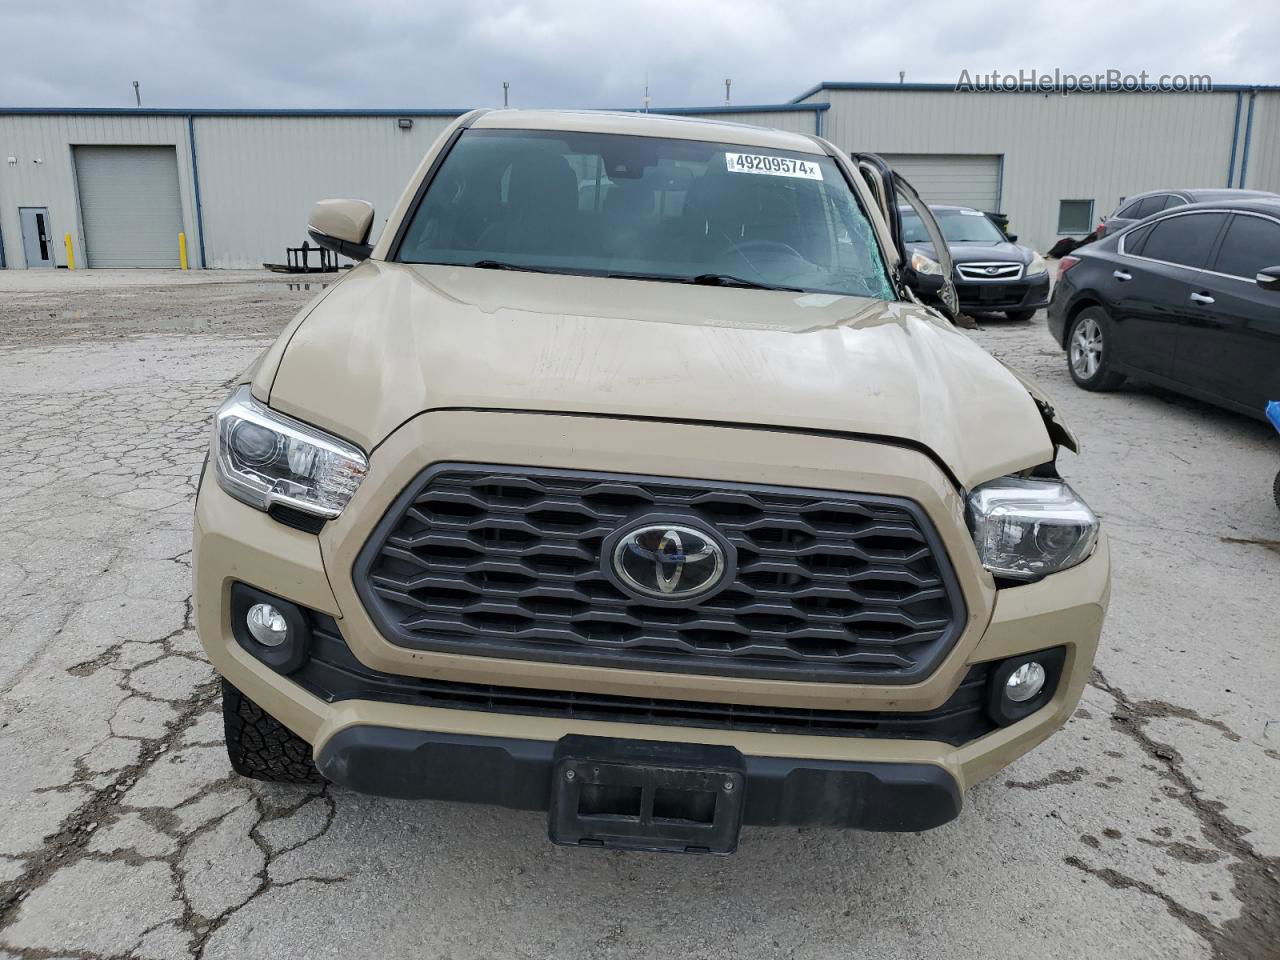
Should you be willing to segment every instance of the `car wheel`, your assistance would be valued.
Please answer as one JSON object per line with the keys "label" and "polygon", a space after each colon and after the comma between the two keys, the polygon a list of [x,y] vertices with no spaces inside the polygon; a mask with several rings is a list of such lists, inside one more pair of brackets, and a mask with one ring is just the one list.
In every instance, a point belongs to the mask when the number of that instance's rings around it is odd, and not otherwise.
{"label": "car wheel", "polygon": [[226,749],[233,769],[242,776],[258,780],[288,783],[314,783],[321,779],[312,759],[311,746],[248,698],[224,678],[222,682],[222,702]]}
{"label": "car wheel", "polygon": [[1008,320],[1016,322],[1026,322],[1032,319],[1036,311],[1034,310],[1016,310],[1014,311],[1005,311],[1005,315]]}
{"label": "car wheel", "polygon": [[1277,508],[1280,509],[1280,473],[1277,473],[1273,487],[1273,494]]}
{"label": "car wheel", "polygon": [[1079,313],[1073,320],[1067,340],[1068,364],[1070,375],[1077,385],[1087,390],[1102,391],[1113,390],[1123,382],[1124,376],[1110,370],[1111,356],[1109,347],[1111,332],[1109,318],[1100,307],[1088,307]]}

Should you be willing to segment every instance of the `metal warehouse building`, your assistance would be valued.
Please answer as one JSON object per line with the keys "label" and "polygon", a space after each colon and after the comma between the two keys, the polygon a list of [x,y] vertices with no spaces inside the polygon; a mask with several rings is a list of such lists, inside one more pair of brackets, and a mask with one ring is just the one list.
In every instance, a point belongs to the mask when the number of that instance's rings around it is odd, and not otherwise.
{"label": "metal warehouse building", "polygon": [[[0,108],[0,266],[66,266],[65,235],[69,234],[77,267],[177,267],[180,234],[184,234],[192,267],[249,268],[284,259],[284,248],[302,243],[309,206],[319,198],[348,195],[368,199],[385,215],[433,139],[463,110],[225,110]],[[1047,250],[1060,236],[1082,236],[1125,195],[1162,187],[1242,186],[1280,191],[1280,87],[1219,86],[1209,93],[1135,93],[956,92],[952,85],[827,82],[786,104],[661,110],[823,135],[845,150],[881,152],[932,202],[957,203],[1005,213],[1022,241]]]}

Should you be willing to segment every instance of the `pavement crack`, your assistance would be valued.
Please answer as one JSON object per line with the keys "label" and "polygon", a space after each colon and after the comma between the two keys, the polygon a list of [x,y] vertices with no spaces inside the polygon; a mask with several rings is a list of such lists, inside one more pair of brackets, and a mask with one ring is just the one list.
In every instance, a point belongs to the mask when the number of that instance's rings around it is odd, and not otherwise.
{"label": "pavement crack", "polygon": [[[1264,857],[1245,839],[1248,829],[1230,819],[1223,804],[1205,797],[1184,768],[1184,761],[1176,749],[1153,738],[1145,727],[1153,719],[1175,717],[1191,719],[1216,729],[1235,742],[1241,739],[1220,721],[1203,718],[1189,709],[1155,701],[1134,701],[1095,667],[1090,685],[1112,697],[1115,703],[1111,718],[1113,728],[1130,738],[1154,763],[1161,776],[1172,784],[1166,795],[1182,804],[1197,819],[1203,836],[1213,847],[1231,859],[1228,869],[1233,881],[1232,893],[1241,905],[1239,915],[1218,924],[1180,904],[1145,881],[1134,879],[1109,868],[1092,867],[1073,855],[1064,861],[1118,889],[1135,889],[1162,901],[1169,913],[1207,941],[1216,960],[1276,960],[1276,931],[1280,929],[1280,857]],[[1188,847],[1169,854],[1193,857],[1204,863],[1207,852]]]}
{"label": "pavement crack", "polygon": [[[1172,916],[1214,946],[1214,956],[1239,960],[1246,956],[1253,958],[1254,954],[1219,954],[1215,941],[1220,931],[1207,917],[1186,907],[1167,894],[1145,881],[1134,878],[1109,867],[1101,868],[1091,865],[1073,855],[1064,858],[1065,863],[1102,881],[1115,890],[1134,889],[1161,901]],[[1262,960],[1264,954],[1258,953],[1257,957]]]}
{"label": "pavement crack", "polygon": [[1220,537],[1221,542],[1229,544],[1242,545],[1259,546],[1276,553],[1280,553],[1280,540],[1275,540],[1251,538]]}
{"label": "pavement crack", "polygon": [[17,878],[0,885],[0,932],[16,920],[21,903],[58,871],[86,858],[89,841],[103,824],[113,821],[122,804],[122,798],[147,769],[170,750],[216,698],[217,684],[212,680],[200,685],[177,717],[167,722],[166,732],[161,736],[144,740],[137,760],[115,772],[110,782],[94,792],[63,820],[58,830],[46,836],[38,849],[23,855],[24,869]]}
{"label": "pavement crack", "polygon": [[[192,908],[179,878],[178,890],[184,904],[184,914],[180,925],[194,937],[191,949],[193,960],[201,960],[212,936],[239,912],[270,892],[304,882],[312,882],[324,885],[346,882],[350,876],[306,876],[278,882],[271,878],[271,869],[278,858],[325,835],[334,821],[335,807],[326,784],[318,792],[308,791],[296,802],[287,806],[269,809],[264,804],[261,795],[255,795],[253,801],[259,815],[247,833],[262,855],[262,865],[256,874],[257,887],[240,902],[227,908],[213,918],[204,917]],[[275,851],[260,830],[264,824],[292,816],[317,797],[322,798],[328,806],[325,822],[314,836]],[[172,862],[176,865],[180,860],[183,851],[179,851]],[[175,866],[175,872],[181,874],[180,870]]]}

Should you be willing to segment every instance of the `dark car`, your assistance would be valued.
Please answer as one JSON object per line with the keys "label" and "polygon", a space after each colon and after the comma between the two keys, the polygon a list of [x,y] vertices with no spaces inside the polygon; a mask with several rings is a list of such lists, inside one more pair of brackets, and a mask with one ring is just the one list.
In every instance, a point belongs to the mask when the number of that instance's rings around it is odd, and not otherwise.
{"label": "dark car", "polygon": [[1278,195],[1270,192],[1240,189],[1216,188],[1202,189],[1153,190],[1122,199],[1116,211],[1102,220],[1099,226],[1100,236],[1117,233],[1137,222],[1162,211],[1196,203],[1223,203],[1236,200],[1259,198],[1272,198]]}
{"label": "dark car", "polygon": [[1182,206],[1096,242],[1062,259],[1048,312],[1048,329],[1068,354],[1069,373],[1078,385],[1089,390],[1112,390],[1129,375],[1259,418],[1269,400],[1280,397],[1280,197]]}
{"label": "dark car", "polygon": [[[1050,284],[1046,261],[1034,249],[1016,244],[1016,236],[1009,236],[982,211],[959,206],[929,205],[945,237],[955,268],[954,282],[961,310],[966,313],[1002,312],[1011,320],[1025,321],[1047,303]],[[919,217],[908,208],[901,208],[903,239],[911,253],[912,267],[918,273],[926,276],[938,269],[935,250]]]}

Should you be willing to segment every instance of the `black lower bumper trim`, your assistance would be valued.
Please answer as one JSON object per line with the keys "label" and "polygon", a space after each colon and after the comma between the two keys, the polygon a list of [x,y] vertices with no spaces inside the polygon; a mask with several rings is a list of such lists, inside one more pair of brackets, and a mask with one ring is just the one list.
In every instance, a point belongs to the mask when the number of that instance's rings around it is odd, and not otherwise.
{"label": "black lower bumper trim", "polygon": [[1050,287],[1046,276],[1036,280],[1022,280],[1006,282],[956,283],[956,290],[961,310],[973,312],[1015,310],[1033,310],[1047,307],[1050,294]]}
{"label": "black lower bumper trim", "polygon": [[[425,732],[358,724],[341,731],[321,746],[314,759],[322,774],[335,783],[362,793],[406,799],[431,799],[489,804],[524,810],[547,810],[550,804],[556,742]],[[876,831],[917,832],[937,827],[957,817],[963,800],[957,781],[941,767],[924,763],[880,763],[744,756],[746,786],[742,823],[771,826],[828,826]]]}

